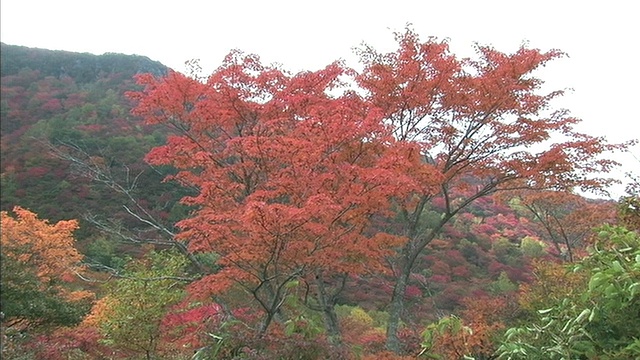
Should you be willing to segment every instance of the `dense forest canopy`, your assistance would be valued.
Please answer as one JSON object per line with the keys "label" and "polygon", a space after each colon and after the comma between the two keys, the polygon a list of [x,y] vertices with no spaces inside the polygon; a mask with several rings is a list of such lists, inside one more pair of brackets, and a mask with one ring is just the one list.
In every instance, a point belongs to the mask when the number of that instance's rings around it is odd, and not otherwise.
{"label": "dense forest canopy", "polygon": [[[207,79],[185,76],[145,57],[116,54],[90,55],[1,44],[2,238],[2,356],[7,358],[80,359],[412,359],[632,359],[640,350],[640,250],[637,181],[631,180],[628,196],[617,202],[584,198],[573,190],[600,191],[611,182],[605,175],[614,165],[606,156],[627,147],[573,130],[579,120],[549,102],[563,92],[542,94],[533,70],[565,54],[522,47],[512,55],[479,45],[475,59],[461,59],[449,51],[447,42],[432,38],[424,40],[410,29],[396,34],[397,49],[386,54],[364,45],[357,52],[364,68],[360,73],[337,61],[320,70],[292,74],[274,65],[263,64],[258,56],[233,50]],[[342,91],[344,84],[357,84],[362,91]]]}

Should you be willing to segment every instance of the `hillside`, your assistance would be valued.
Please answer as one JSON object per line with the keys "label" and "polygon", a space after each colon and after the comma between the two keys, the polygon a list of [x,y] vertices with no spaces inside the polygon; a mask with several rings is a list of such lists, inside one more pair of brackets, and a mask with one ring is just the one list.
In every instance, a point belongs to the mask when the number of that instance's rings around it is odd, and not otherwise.
{"label": "hillside", "polygon": [[[155,127],[144,126],[139,119],[130,114],[132,104],[124,93],[140,88],[135,84],[134,75],[141,73],[151,73],[159,77],[168,72],[167,67],[146,57],[115,54],[96,55],[38,49],[2,44],[1,55],[2,72],[1,91],[2,195],[0,206],[2,210],[9,210],[18,205],[35,211],[44,218],[55,220],[74,218],[82,219],[89,214],[110,214],[118,217],[123,210],[124,199],[106,186],[90,182],[85,171],[53,154],[57,151],[69,152],[71,147],[88,157],[100,157],[107,166],[109,173],[120,180],[127,181],[126,176],[139,176],[136,191],[158,191],[158,197],[164,193],[158,189],[162,175],[150,170],[142,160],[146,151],[164,140],[163,131]],[[77,234],[81,238],[96,236],[95,230],[85,224]],[[149,200],[157,196],[149,193],[144,195]],[[157,211],[171,211],[163,208]]]}

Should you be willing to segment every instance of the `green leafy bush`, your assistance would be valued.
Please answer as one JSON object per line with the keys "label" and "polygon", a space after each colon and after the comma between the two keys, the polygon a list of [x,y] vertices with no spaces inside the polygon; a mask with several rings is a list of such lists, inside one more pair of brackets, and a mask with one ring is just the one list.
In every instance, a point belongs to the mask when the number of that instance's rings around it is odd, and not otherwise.
{"label": "green leafy bush", "polygon": [[577,264],[570,267],[573,272],[587,272],[589,280],[582,293],[572,293],[549,308],[539,310],[537,318],[523,326],[511,328],[506,331],[504,342],[498,350],[499,359],[635,359],[640,358],[640,238],[638,234],[621,227],[607,226],[602,227],[599,232],[599,239],[594,245],[590,255]]}

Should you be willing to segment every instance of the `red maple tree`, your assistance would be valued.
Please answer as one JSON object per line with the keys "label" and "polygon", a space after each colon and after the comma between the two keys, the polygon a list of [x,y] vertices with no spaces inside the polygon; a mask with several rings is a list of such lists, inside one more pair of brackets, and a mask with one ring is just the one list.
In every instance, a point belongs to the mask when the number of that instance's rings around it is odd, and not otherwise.
{"label": "red maple tree", "polygon": [[[195,208],[190,217],[178,223],[181,238],[194,251],[218,253],[221,270],[191,285],[193,296],[204,296],[237,287],[246,290],[265,312],[258,333],[262,337],[273,320],[286,320],[283,303],[297,282],[306,285],[306,294],[315,294],[315,302],[306,302],[322,311],[329,336],[339,339],[339,329],[334,310],[336,296],[350,275],[383,270],[382,258],[389,262],[396,282],[388,309],[387,348],[396,352],[401,348],[398,333],[408,281],[418,257],[456,215],[480,198],[500,192],[524,189],[563,191],[601,189],[609,180],[596,177],[616,164],[598,155],[625,147],[607,144],[604,139],[576,132],[573,127],[580,122],[565,110],[550,111],[550,102],[563,94],[562,90],[540,95],[541,80],[534,77],[532,72],[565,54],[556,50],[545,52],[523,46],[511,55],[486,46],[477,46],[477,59],[460,59],[450,53],[446,42],[431,38],[424,42],[410,29],[396,35],[398,50],[384,55],[367,46],[359,52],[365,69],[359,74],[336,62],[319,71],[291,75],[276,67],[263,65],[257,56],[231,52],[220,67],[204,82],[174,72],[162,79],[142,75],[138,80],[146,89],[132,95],[139,102],[135,112],[151,124],[165,124],[175,131],[164,146],[154,148],[146,157],[152,165],[171,165],[180,170],[173,178],[196,192],[182,201]],[[388,214],[391,231],[375,231],[370,221],[375,214],[378,220]],[[350,76],[363,92],[347,91]]]}
{"label": "red maple tree", "polygon": [[382,112],[354,92],[332,92],[351,71],[339,63],[334,63],[319,71],[290,75],[277,68],[262,65],[258,57],[233,51],[205,83],[174,72],[160,80],[145,75],[139,79],[145,90],[132,96],[139,101],[135,113],[144,117],[148,123],[167,124],[175,133],[165,145],[155,148],[146,157],[152,165],[171,165],[180,170],[172,179],[196,189],[197,195],[183,198],[183,202],[196,208],[191,216],[177,224],[183,230],[179,236],[193,251],[214,252],[219,255],[220,271],[205,277],[191,286],[192,295],[204,296],[237,287],[247,291],[265,312],[258,334],[263,336],[273,319],[283,321],[287,317],[282,306],[294,282],[301,282],[315,297],[314,301],[303,300],[323,313],[328,335],[339,342],[339,329],[334,307],[337,295],[350,275],[382,270],[382,258],[392,254],[392,246],[397,245],[401,237],[382,233],[372,234],[367,232],[370,216],[389,210],[391,197],[408,190],[427,194],[439,180],[438,173],[422,160],[418,146],[412,143],[396,141],[388,128],[382,124]]}
{"label": "red maple tree", "polygon": [[[541,80],[532,75],[535,70],[565,55],[556,49],[545,52],[523,46],[512,54],[503,53],[491,47],[476,45],[476,59],[460,59],[450,52],[447,42],[432,38],[422,42],[413,30],[395,34],[398,45],[396,52],[380,53],[368,46],[359,51],[365,69],[357,78],[359,85],[368,91],[368,102],[382,109],[386,123],[393,127],[395,139],[417,144],[430,163],[444,175],[438,193],[412,193],[408,191],[403,199],[415,199],[411,202],[398,201],[407,240],[393,263],[396,276],[393,298],[389,307],[390,318],[387,334],[387,347],[397,352],[400,347],[397,333],[403,311],[403,301],[408,279],[418,256],[456,214],[479,198],[506,190],[524,189],[570,191],[575,188],[597,190],[609,183],[606,179],[598,178],[597,174],[607,172],[616,163],[598,156],[610,150],[623,149],[625,145],[610,145],[602,138],[579,133],[573,129],[580,120],[570,116],[567,110],[550,111],[550,102],[563,94],[562,90],[540,95]],[[443,204],[439,221],[434,226],[423,219],[433,202]]]}

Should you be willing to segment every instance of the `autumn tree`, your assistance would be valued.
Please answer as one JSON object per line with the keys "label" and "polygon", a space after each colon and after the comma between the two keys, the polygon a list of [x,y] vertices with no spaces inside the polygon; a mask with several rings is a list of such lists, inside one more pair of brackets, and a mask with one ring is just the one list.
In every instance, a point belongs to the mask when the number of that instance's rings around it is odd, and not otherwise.
{"label": "autumn tree", "polygon": [[555,246],[556,255],[570,262],[574,262],[575,254],[575,247],[581,244],[591,236],[595,227],[608,223],[613,223],[615,216],[615,210],[613,205],[609,202],[604,201],[590,200],[576,194],[557,191],[540,191],[536,192],[524,192],[519,199],[519,205],[525,208],[533,217],[536,223],[541,229],[545,239]]}
{"label": "autumn tree", "polygon": [[[565,55],[556,49],[545,52],[524,45],[512,54],[503,53],[489,46],[476,45],[477,57],[460,59],[450,52],[447,42],[432,38],[422,41],[410,28],[396,35],[398,50],[385,54],[365,45],[359,52],[365,70],[357,77],[359,85],[368,92],[367,101],[383,111],[386,123],[393,128],[397,141],[418,144],[422,154],[443,176],[438,193],[406,192],[404,196],[396,198],[396,205],[405,225],[401,233],[406,239],[393,262],[393,269],[396,279],[393,295],[389,308],[390,316],[387,334],[387,348],[398,351],[400,346],[397,334],[404,307],[404,295],[409,277],[420,253],[455,215],[478,199],[501,191],[519,189],[596,190],[608,182],[593,175],[609,170],[615,163],[598,156],[620,147],[607,144],[603,138],[578,133],[573,127],[580,122],[565,110],[551,111],[551,101],[562,95],[562,90],[540,95],[541,80],[534,76],[534,71]],[[439,221],[434,226],[424,221],[425,215],[436,198],[444,204]]]}
{"label": "autumn tree", "polygon": [[62,221],[52,224],[38,218],[36,214],[19,207],[14,207],[12,216],[9,212],[1,212],[1,262],[2,272],[0,309],[2,313],[2,332],[15,327],[28,333],[32,330],[50,329],[56,326],[69,326],[80,322],[90,307],[89,301],[92,297],[91,293],[84,291],[74,291],[68,285],[82,269],[80,262],[83,258],[74,246],[73,231],[79,226],[76,220]]}
{"label": "autumn tree", "polygon": [[131,354],[139,354],[148,359],[156,358],[158,354],[169,349],[163,349],[162,334],[167,331],[161,327],[162,321],[170,308],[181,300],[184,296],[183,288],[185,281],[191,280],[184,276],[185,258],[176,252],[166,251],[162,252],[150,252],[141,259],[129,262],[122,273],[118,273],[118,278],[106,284],[107,295],[99,300],[87,321],[97,326],[104,337],[103,343]]}
{"label": "autumn tree", "polygon": [[228,55],[222,65],[204,82],[174,72],[160,80],[147,75],[138,78],[145,91],[131,95],[139,102],[135,113],[144,117],[148,124],[165,124],[174,132],[165,145],[153,149],[146,157],[152,165],[172,165],[180,171],[170,178],[197,190],[197,195],[184,197],[182,202],[196,209],[190,217],[178,223],[182,231],[178,236],[194,252],[214,252],[219,255],[220,272],[205,277],[190,286],[192,296],[207,296],[235,288],[243,289],[265,312],[257,334],[263,336],[273,320],[283,322],[288,317],[282,307],[293,282],[306,288],[304,303],[323,314],[328,336],[339,343],[340,331],[334,308],[338,292],[344,287],[349,275],[381,270],[383,257],[391,255],[390,248],[398,243],[399,236],[367,233],[368,221],[372,215],[388,209],[390,197],[408,189],[427,194],[438,177],[423,160],[416,144],[396,141],[381,121],[381,112],[354,92],[336,90],[350,71],[337,62],[319,71],[291,75],[275,67],[262,65],[258,57],[234,51]]}

